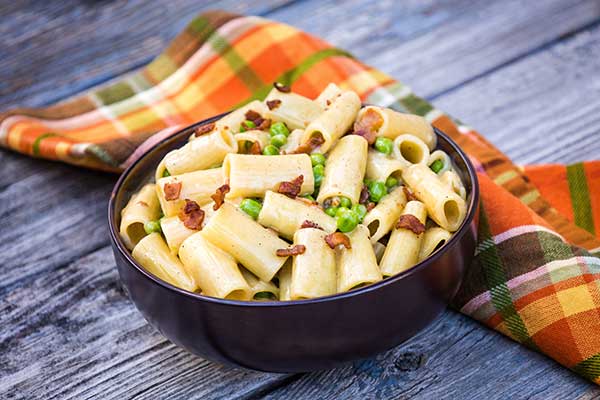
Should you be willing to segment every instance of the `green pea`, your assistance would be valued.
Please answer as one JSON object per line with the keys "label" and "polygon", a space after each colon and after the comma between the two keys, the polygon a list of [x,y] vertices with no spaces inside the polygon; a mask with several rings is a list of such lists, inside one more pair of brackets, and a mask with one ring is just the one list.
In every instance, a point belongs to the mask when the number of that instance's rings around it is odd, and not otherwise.
{"label": "green pea", "polygon": [[391,176],[386,179],[385,186],[388,188],[392,188],[398,185],[399,182],[398,179],[397,179],[392,176]]}
{"label": "green pea", "polygon": [[254,129],[256,126],[254,122],[249,120],[246,120],[240,124],[240,132],[244,132],[248,130]]}
{"label": "green pea", "polygon": [[380,152],[388,155],[392,153],[393,147],[393,142],[391,139],[384,137],[378,137],[375,142],[374,145],[375,149]]}
{"label": "green pea", "polygon": [[167,169],[165,169],[162,174],[162,177],[166,177],[171,176],[171,175]]}
{"label": "green pea", "polygon": [[257,219],[262,207],[261,203],[255,200],[250,198],[245,198],[240,204],[240,209],[250,216],[254,219]]}
{"label": "green pea", "polygon": [[267,145],[263,150],[263,155],[268,155],[266,156],[275,155],[279,155],[279,150],[276,146],[272,145]]}
{"label": "green pea", "polygon": [[273,123],[270,127],[270,135],[273,136],[279,135],[283,135],[287,137],[290,133],[286,125],[282,122],[275,122],[277,123]]}
{"label": "green pea", "polygon": [[272,136],[271,139],[270,143],[275,146],[279,148],[287,143],[287,138],[285,135],[279,134],[278,135]]}
{"label": "green pea", "polygon": [[382,182],[375,182],[369,186],[369,197],[371,201],[375,202],[379,202],[382,198],[384,196],[387,194],[387,189],[384,183]]}
{"label": "green pea", "polygon": [[315,199],[312,195],[308,194],[306,195],[300,196],[302,197],[312,201],[315,201]]}
{"label": "green pea", "polygon": [[359,218],[357,214],[346,208],[340,207],[336,213],[336,217],[337,228],[342,232],[349,232],[353,230],[357,226],[359,222]]}
{"label": "green pea", "polygon": [[314,179],[315,186],[319,187],[321,185],[324,174],[324,169],[323,165],[320,164],[313,167],[313,171]]}
{"label": "green pea", "polygon": [[362,222],[367,213],[367,207],[361,204],[356,204],[352,207],[351,211],[355,213],[358,217],[359,218],[359,222]]}
{"label": "green pea", "polygon": [[437,174],[444,166],[444,165],[443,161],[438,159],[439,160],[435,160],[430,166],[430,169]]}
{"label": "green pea", "polygon": [[376,181],[369,179],[364,179],[364,181],[363,182],[365,186],[369,187]]}
{"label": "green pea", "polygon": [[254,295],[253,298],[255,300],[276,300],[276,296],[272,293],[271,292],[263,291],[264,292],[259,292]]}
{"label": "green pea", "polygon": [[352,204],[351,200],[349,198],[342,196],[340,198],[340,207],[351,208]]}
{"label": "green pea", "polygon": [[333,217],[335,217],[337,213],[338,209],[338,207],[333,206],[335,207],[330,207],[325,209],[325,213],[330,216]]}
{"label": "green pea", "polygon": [[144,229],[147,234],[152,234],[150,233],[156,232],[160,233],[161,231],[161,226],[159,221],[157,220],[153,220],[155,221],[147,221],[144,225]]}
{"label": "green pea", "polygon": [[326,161],[326,159],[323,154],[319,153],[314,153],[310,155],[312,165],[314,166],[319,165],[325,165]]}

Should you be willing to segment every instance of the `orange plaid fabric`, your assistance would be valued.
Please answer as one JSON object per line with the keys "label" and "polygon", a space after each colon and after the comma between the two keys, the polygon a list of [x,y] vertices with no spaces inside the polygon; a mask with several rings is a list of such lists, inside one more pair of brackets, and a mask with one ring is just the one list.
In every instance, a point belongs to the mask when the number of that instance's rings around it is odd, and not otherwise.
{"label": "orange plaid fabric", "polygon": [[265,96],[274,80],[291,85],[294,91],[313,98],[330,82],[355,91],[367,102],[421,115],[450,136],[467,152],[478,169],[482,195],[479,241],[474,261],[454,302],[454,307],[529,347],[545,353],[567,367],[600,384],[600,178],[600,162],[587,162],[569,166],[551,165],[519,168],[475,131],[453,119],[414,94],[409,88],[381,72],[359,62],[349,54],[290,26],[255,17],[243,17],[220,12],[199,15],[164,52],[145,68],[116,82],[44,109],[15,109],[0,115],[0,144],[22,153],[110,171],[120,171],[157,141],[184,126]]}

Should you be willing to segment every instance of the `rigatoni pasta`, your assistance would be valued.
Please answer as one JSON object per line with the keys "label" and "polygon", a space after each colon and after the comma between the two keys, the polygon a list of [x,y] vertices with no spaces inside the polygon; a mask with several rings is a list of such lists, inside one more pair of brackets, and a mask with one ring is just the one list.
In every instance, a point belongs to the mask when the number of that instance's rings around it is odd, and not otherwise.
{"label": "rigatoni pasta", "polygon": [[467,191],[447,154],[436,147],[436,136],[432,127],[421,117],[374,106],[361,108],[357,93],[342,90],[335,84],[328,85],[315,100],[291,92],[288,87],[277,84],[264,101],[253,101],[213,123],[199,126],[184,146],[167,154],[155,170],[155,184],[145,184],[121,212],[120,235],[138,263],[158,278],[184,289],[208,296],[239,301],[294,301],[347,292],[407,270],[430,255],[446,243],[465,218]]}

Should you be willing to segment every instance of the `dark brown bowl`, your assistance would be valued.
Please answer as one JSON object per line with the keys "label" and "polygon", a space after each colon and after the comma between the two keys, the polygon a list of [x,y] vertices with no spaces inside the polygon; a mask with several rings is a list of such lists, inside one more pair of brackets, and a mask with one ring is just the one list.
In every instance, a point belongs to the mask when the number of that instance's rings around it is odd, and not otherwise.
{"label": "dark brown bowl", "polygon": [[468,194],[468,210],[466,219],[448,243],[430,257],[409,270],[372,285],[349,292],[315,299],[281,302],[248,302],[219,299],[188,292],[164,282],[137,264],[119,236],[120,212],[134,192],[151,179],[159,162],[167,152],[184,144],[194,127],[216,121],[221,115],[195,124],[158,143],[124,172],[114,187],[109,203],[108,215],[112,245],[121,280],[130,297],[149,323],[174,343],[199,356],[227,365],[269,372],[301,372],[330,368],[342,363],[371,356],[389,349],[407,340],[432,322],[445,308],[458,289],[466,267],[471,262],[476,244],[479,191],[474,168],[460,148],[444,134],[437,130],[438,146],[449,154],[465,183]]}

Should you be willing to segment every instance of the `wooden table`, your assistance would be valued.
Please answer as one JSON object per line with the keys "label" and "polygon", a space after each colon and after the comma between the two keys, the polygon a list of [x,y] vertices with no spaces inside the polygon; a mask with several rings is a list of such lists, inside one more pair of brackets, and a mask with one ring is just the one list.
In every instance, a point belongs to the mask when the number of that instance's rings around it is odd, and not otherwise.
{"label": "wooden table", "polygon": [[[34,160],[2,150],[0,154],[0,320],[0,397],[29,399],[222,398],[435,398],[600,398],[600,390],[542,355],[532,352],[464,316],[449,310],[430,327],[401,346],[374,358],[333,370],[306,374],[282,375],[233,370],[199,359],[175,347],[145,322],[120,288],[107,234],[106,201],[116,177],[40,160]],[[499,2],[484,0],[333,1],[329,0],[224,1],[212,1],[210,7],[261,15],[298,26],[354,53],[360,58],[407,83],[438,106],[475,127],[519,163],[570,162],[600,157],[600,3],[596,0],[507,0]],[[162,1],[80,1],[44,2],[31,0],[4,2],[0,6],[0,110],[17,105],[44,106],[140,67],[161,51],[195,14],[207,8],[192,0]]]}

